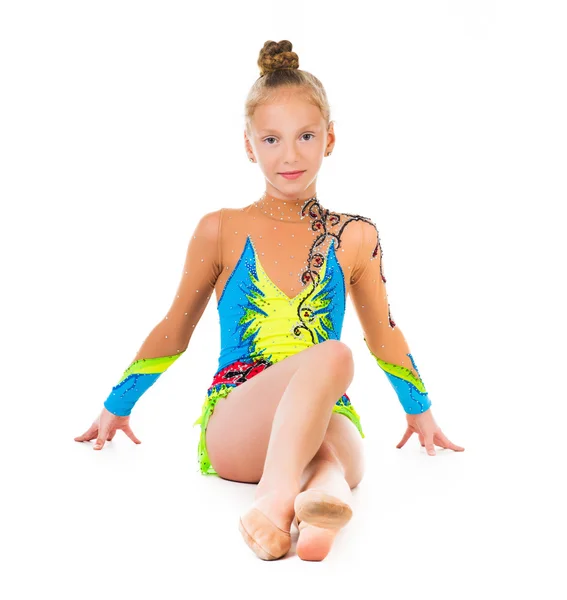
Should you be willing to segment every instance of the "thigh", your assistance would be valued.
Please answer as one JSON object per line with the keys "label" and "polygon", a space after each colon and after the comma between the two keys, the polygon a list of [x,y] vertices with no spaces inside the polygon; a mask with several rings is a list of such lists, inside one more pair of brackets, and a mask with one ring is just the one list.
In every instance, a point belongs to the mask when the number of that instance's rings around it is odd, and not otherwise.
{"label": "thigh", "polygon": [[351,355],[350,348],[338,340],[328,340],[315,345],[274,364],[237,387],[225,398],[217,402],[206,429],[206,445],[211,464],[220,477],[236,481],[256,483],[261,479],[274,416],[281,398],[291,378],[301,364],[308,360],[316,360],[320,373],[321,365],[332,370],[339,368]]}

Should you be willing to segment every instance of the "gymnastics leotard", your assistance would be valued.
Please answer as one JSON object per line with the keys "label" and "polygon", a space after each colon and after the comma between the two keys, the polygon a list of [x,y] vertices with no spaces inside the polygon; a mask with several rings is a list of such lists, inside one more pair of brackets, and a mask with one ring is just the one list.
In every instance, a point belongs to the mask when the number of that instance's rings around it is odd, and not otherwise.
{"label": "gymnastics leotard", "polygon": [[[199,469],[203,475],[218,475],[210,462],[205,441],[207,424],[217,402],[227,397],[233,389],[275,363],[304,349],[328,339],[340,339],[347,296],[351,295],[356,312],[362,326],[367,347],[387,376],[407,414],[417,414],[427,410],[431,403],[403,335],[391,316],[382,265],[382,251],[377,228],[369,218],[351,214],[333,212],[323,207],[315,195],[308,200],[286,201],[269,196],[265,192],[259,200],[243,208],[224,208],[205,214],[198,223],[189,244],[179,288],[167,315],[154,329],[103,405],[115,415],[129,415],[136,401],[185,351],[212,294],[216,293],[220,330],[220,352],[217,370],[207,391],[199,418],[195,421],[201,428],[198,450]],[[348,417],[364,438],[359,415],[345,392],[332,409]]]}

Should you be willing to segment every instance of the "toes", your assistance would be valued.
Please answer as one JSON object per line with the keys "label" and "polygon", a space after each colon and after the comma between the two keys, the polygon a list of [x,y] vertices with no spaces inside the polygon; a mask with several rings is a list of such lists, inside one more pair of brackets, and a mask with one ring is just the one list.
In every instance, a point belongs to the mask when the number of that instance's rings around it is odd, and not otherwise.
{"label": "toes", "polygon": [[331,530],[309,525],[304,522],[300,522],[300,533],[296,549],[297,554],[300,559],[310,561],[321,561],[327,556],[331,549],[334,539],[336,535],[336,531]]}

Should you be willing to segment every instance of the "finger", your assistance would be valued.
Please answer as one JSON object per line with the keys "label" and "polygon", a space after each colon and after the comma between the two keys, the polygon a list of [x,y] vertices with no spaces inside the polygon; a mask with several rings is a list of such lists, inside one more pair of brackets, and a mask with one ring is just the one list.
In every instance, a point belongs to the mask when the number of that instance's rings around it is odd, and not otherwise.
{"label": "finger", "polygon": [[408,427],[402,439],[398,444],[396,447],[398,448],[402,448],[403,446],[411,436],[413,432],[413,430],[409,427]]}
{"label": "finger", "polygon": [[453,443],[439,430],[436,435],[439,441],[436,441],[437,445],[456,451],[464,451],[464,448],[457,445]]}
{"label": "finger", "polygon": [[131,428],[128,424],[123,429],[123,430],[126,434],[131,439],[137,444],[141,444],[141,441],[136,437]]}
{"label": "finger", "polygon": [[108,430],[107,426],[100,431],[95,444],[94,447],[95,450],[99,450],[103,448],[106,438],[107,440],[108,434]]}
{"label": "finger", "polygon": [[427,453],[431,456],[435,456],[436,454],[434,445],[433,440],[433,433],[431,433],[426,435],[425,440],[425,445]]}
{"label": "finger", "polygon": [[420,431],[419,436],[419,440],[422,447],[425,447],[425,443],[423,434]]}
{"label": "finger", "polygon": [[75,441],[81,442],[85,441],[89,441],[93,439],[97,436],[98,427],[94,424],[85,432],[85,433],[80,436],[74,438]]}
{"label": "finger", "polygon": [[107,437],[106,435],[106,440],[107,442],[111,442],[115,435],[118,430],[117,428],[113,427],[112,427],[108,433]]}

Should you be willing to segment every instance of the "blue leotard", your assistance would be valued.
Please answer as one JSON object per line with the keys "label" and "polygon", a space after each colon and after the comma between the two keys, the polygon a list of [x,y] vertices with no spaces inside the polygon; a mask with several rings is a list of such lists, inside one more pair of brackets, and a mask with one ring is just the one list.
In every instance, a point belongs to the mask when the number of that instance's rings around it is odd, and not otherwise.
{"label": "blue leotard", "polygon": [[[347,299],[349,294],[363,329],[366,345],[391,383],[406,414],[426,412],[431,403],[404,336],[392,318],[386,292],[379,235],[373,221],[359,215],[332,212],[322,206],[316,197],[303,201],[286,201],[264,194],[260,200],[241,209],[222,209],[208,213],[201,218],[189,243],[183,272],[176,296],[166,316],[154,329],[105,402],[105,408],[117,415],[128,416],[137,400],[184,352],[211,295],[216,292],[220,329],[220,351],[217,370],[207,391],[199,417],[194,424],[202,426],[197,456],[202,474],[217,474],[208,457],[205,440],[206,427],[218,400],[227,397],[231,390],[280,360],[327,339],[340,339]],[[364,438],[359,415],[345,392],[332,409],[350,418]]]}

